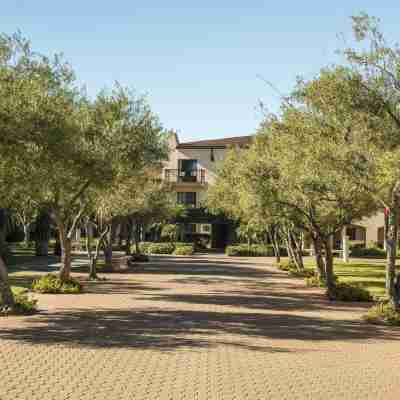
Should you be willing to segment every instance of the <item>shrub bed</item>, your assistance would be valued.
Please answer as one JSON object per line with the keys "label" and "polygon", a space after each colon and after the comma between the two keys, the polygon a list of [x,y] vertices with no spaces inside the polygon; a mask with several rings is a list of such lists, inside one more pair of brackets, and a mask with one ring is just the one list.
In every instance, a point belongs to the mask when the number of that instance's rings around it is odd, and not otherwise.
{"label": "shrub bed", "polygon": [[[140,242],[139,245],[140,251],[143,253],[148,254],[148,250],[151,244],[152,246],[153,242]],[[134,244],[131,248],[131,252],[134,253],[136,252],[136,248]]]}
{"label": "shrub bed", "polygon": [[[140,245],[141,252],[145,254],[163,254],[186,255],[192,255],[195,251],[193,243],[183,242],[175,242],[177,243],[169,242],[141,242]],[[133,254],[135,251],[134,246],[132,250]]]}
{"label": "shrub bed", "polygon": [[23,291],[17,291],[13,290],[15,303],[15,309],[11,311],[7,308],[1,304],[1,297],[0,300],[0,316],[13,314],[14,315],[29,315],[34,314],[37,310],[37,300],[29,297],[25,290]]}
{"label": "shrub bed", "polygon": [[368,258],[366,257],[375,258],[385,258],[386,256],[386,251],[378,247],[369,247],[365,248],[363,247],[356,246],[350,249],[350,254],[352,257],[356,257],[363,258],[363,257]]}
{"label": "shrub bed", "polygon": [[194,248],[194,243],[188,242],[175,242],[175,246],[176,248],[180,247],[184,247],[189,246]]}
{"label": "shrub bed", "polygon": [[375,324],[383,324],[400,326],[400,313],[395,310],[392,304],[385,302],[380,302],[371,308],[362,318],[366,321]]}
{"label": "shrub bed", "polygon": [[226,255],[230,256],[259,257],[265,257],[274,256],[273,246],[267,245],[269,246],[264,245],[260,245],[254,244],[252,245],[242,244],[227,246],[225,251]]}
{"label": "shrub bed", "polygon": [[182,245],[176,246],[176,247],[173,253],[175,255],[182,255],[189,256],[194,254],[194,248],[193,244],[189,244],[191,245]]}
{"label": "shrub bed", "polygon": [[353,285],[346,283],[337,283],[335,287],[333,295],[334,299],[338,301],[361,302],[369,302],[373,300],[371,293],[367,290],[357,285]]}
{"label": "shrub bed", "polygon": [[305,268],[303,271],[299,271],[296,266],[288,261],[284,261],[279,264],[278,265],[278,269],[287,272],[291,275],[297,277],[302,277],[307,279],[312,277],[314,276],[314,272]]}
{"label": "shrub bed", "polygon": [[171,254],[175,251],[175,247],[173,243],[165,242],[154,242],[149,245],[146,250],[146,254]]}
{"label": "shrub bed", "polygon": [[57,293],[70,294],[76,294],[82,292],[82,285],[76,280],[71,277],[68,281],[62,282],[57,275],[52,274],[48,274],[36,280],[32,284],[32,290],[36,292],[43,293],[51,293],[55,294]]}

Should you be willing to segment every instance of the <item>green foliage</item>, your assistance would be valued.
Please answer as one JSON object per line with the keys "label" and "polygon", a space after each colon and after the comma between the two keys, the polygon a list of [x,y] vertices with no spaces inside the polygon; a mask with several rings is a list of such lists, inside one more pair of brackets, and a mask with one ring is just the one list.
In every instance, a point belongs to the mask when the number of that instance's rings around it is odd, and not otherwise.
{"label": "green foliage", "polygon": [[[308,287],[317,287],[326,288],[326,282],[325,280],[321,280],[315,273],[311,273],[313,274],[308,277],[306,277],[305,282]],[[338,282],[338,278],[336,274],[334,274],[333,278],[334,282]]]}
{"label": "green foliage", "polygon": [[[149,247],[154,243],[152,242],[141,242],[140,241],[139,246],[141,253],[148,254],[149,252]],[[136,252],[136,249],[134,245],[131,248],[131,252],[134,253]]]}
{"label": "green foliage", "polygon": [[161,239],[166,241],[175,242],[177,239],[178,234],[179,230],[178,226],[175,224],[167,224],[163,226],[161,232]]}
{"label": "green foliage", "polygon": [[290,262],[290,260],[286,260],[288,261],[282,261],[278,264],[277,268],[281,270],[289,273],[289,275],[296,277],[307,278],[305,279],[310,279],[314,276],[314,272],[305,268],[303,271],[298,270],[298,269],[294,263]]}
{"label": "green foliage", "polygon": [[36,312],[37,310],[37,300],[28,296],[26,293],[16,293],[18,294],[14,294],[16,313],[26,315],[32,314]]}
{"label": "green foliage", "polygon": [[176,247],[173,253],[175,255],[180,255],[189,256],[194,254],[194,248],[193,244],[191,245],[182,245],[176,246]]}
{"label": "green foliage", "polygon": [[154,242],[149,245],[146,252],[148,254],[171,254],[174,252],[175,248],[174,244],[165,242],[159,243]]}
{"label": "green foliage", "polygon": [[338,301],[361,302],[369,302],[373,300],[373,298],[370,292],[359,285],[339,282],[335,286],[332,295],[333,299]]}
{"label": "green foliage", "polygon": [[53,274],[48,274],[36,280],[32,284],[32,290],[36,292],[43,293],[51,293],[76,294],[82,292],[82,285],[76,280],[71,278],[63,283],[58,276]]}
{"label": "green foliage", "polygon": [[190,246],[194,246],[194,243],[190,242],[175,242],[175,246],[176,248],[181,247]]}
{"label": "green foliage", "polygon": [[385,258],[386,256],[386,251],[378,247],[369,247],[365,248],[357,246],[350,249],[350,255],[353,257],[364,258],[362,257],[369,258]]}
{"label": "green foliage", "polygon": [[14,296],[15,305],[15,309],[11,311],[2,307],[1,296],[0,297],[0,316],[3,315],[15,314],[22,315],[29,315],[34,314],[37,310],[37,300],[28,296],[26,289],[16,288],[13,287],[12,289]]}
{"label": "green foliage", "polygon": [[306,286],[311,287],[326,287],[326,282],[320,279],[317,275],[313,274],[312,275],[312,276],[306,278],[305,280]]}
{"label": "green foliage", "polygon": [[374,306],[370,309],[368,311],[363,317],[365,321],[376,324],[383,324],[400,326],[400,312],[396,311],[392,304],[388,302],[379,302]]}
{"label": "green foliage", "polygon": [[250,257],[270,257],[274,255],[273,247],[271,246],[253,244],[253,245],[240,244],[236,245],[226,246],[225,254],[229,256]]}
{"label": "green foliage", "polygon": [[281,261],[277,266],[280,270],[288,272],[292,269],[296,269],[296,267],[294,263],[290,262],[290,260],[286,260],[288,261]]}

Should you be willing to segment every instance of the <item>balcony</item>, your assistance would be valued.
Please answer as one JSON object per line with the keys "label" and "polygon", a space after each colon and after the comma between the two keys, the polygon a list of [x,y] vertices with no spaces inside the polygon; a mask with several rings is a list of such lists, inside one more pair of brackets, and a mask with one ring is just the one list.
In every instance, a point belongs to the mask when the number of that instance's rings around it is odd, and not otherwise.
{"label": "balcony", "polygon": [[165,181],[172,183],[187,183],[191,184],[195,183],[204,185],[206,182],[206,174],[204,169],[192,170],[167,169],[166,169],[164,170],[165,176]]}

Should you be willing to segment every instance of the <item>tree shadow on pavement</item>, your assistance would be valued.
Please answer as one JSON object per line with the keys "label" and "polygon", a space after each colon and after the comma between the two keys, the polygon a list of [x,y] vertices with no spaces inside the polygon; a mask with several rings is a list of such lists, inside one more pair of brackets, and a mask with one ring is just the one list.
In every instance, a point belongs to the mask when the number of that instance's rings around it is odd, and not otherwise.
{"label": "tree shadow on pavement", "polygon": [[168,350],[173,350],[183,347],[198,348],[218,346],[222,344],[262,351],[294,351],[291,349],[271,346],[271,339],[299,340],[312,342],[319,341],[337,341],[396,340],[400,339],[400,332],[366,324],[361,321],[343,320],[328,320],[312,316],[305,316],[281,313],[277,314],[172,310],[153,309],[121,310],[104,309],[102,310],[79,310],[42,315],[26,319],[23,326],[7,327],[0,330],[0,339],[16,341],[33,344],[63,344],[74,347],[106,348],[111,347]]}

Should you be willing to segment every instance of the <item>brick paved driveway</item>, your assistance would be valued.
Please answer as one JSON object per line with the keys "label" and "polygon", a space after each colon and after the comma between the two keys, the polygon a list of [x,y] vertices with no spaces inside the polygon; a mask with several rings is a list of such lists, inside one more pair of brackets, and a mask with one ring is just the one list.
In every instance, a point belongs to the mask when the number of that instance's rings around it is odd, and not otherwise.
{"label": "brick paved driveway", "polygon": [[83,295],[39,295],[41,314],[33,317],[0,318],[0,400],[91,399],[147,399],[194,400],[198,399],[249,400],[290,399],[400,399],[400,330],[384,328],[364,324],[358,320],[364,309],[360,305],[334,304],[326,302],[319,291],[305,288],[301,281],[289,277],[266,265],[267,260],[235,259],[216,255],[187,258],[160,257],[147,264],[143,272],[124,274],[107,274],[108,281],[88,284]]}

